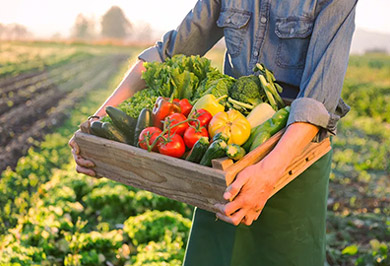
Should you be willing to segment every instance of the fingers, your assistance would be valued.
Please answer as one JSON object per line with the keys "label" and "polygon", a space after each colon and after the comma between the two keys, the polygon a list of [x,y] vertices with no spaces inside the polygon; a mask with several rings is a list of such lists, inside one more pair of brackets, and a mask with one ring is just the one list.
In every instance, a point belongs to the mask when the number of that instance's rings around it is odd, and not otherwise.
{"label": "fingers", "polygon": [[227,187],[226,191],[223,196],[225,200],[227,200],[232,201],[240,191],[243,185],[247,182],[248,178],[246,175],[241,175],[239,174],[232,184]]}
{"label": "fingers", "polygon": [[79,165],[76,166],[76,171],[79,173],[85,174],[90,176],[95,177],[96,175],[95,171],[94,171],[91,169],[83,167]]}
{"label": "fingers", "polygon": [[257,210],[252,210],[254,209],[248,211],[248,212],[242,220],[241,223],[246,225],[249,226],[255,221],[256,221],[260,214],[262,210],[261,209]]}
{"label": "fingers", "polygon": [[224,205],[220,204],[216,204],[215,206],[217,207],[220,213],[227,216],[231,215],[235,212],[243,207],[242,200],[239,198],[237,198],[230,202]]}
{"label": "fingers", "polygon": [[233,214],[234,215],[228,216],[224,215],[220,213],[216,213],[217,218],[218,218],[224,221],[232,224],[236,226],[239,225],[242,220],[247,212],[247,209],[240,209],[240,210]]}
{"label": "fingers", "polygon": [[75,154],[79,154],[80,152],[80,150],[78,144],[75,142],[74,137],[74,136],[69,140],[68,145],[72,148],[72,152],[74,151]]}
{"label": "fingers", "polygon": [[84,159],[84,158],[77,154],[76,154],[74,150],[72,150],[72,153],[75,160],[77,164],[81,166],[81,167],[90,168],[94,167],[95,166],[93,162],[89,160]]}

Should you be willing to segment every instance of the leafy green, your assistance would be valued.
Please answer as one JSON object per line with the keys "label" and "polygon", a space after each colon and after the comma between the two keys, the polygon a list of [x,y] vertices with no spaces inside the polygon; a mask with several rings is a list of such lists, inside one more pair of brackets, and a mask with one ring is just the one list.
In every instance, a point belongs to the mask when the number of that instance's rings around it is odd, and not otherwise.
{"label": "leafy green", "polygon": [[160,95],[157,91],[150,89],[146,89],[139,91],[133,95],[134,96],[126,100],[118,106],[119,108],[120,109],[130,116],[134,118],[138,118],[139,114],[143,108],[147,108],[152,109],[157,99]]}
{"label": "leafy green", "polygon": [[[196,91],[194,96],[192,100],[193,102],[207,94],[213,94],[217,98],[221,97],[229,94],[229,88],[234,84],[235,80],[234,78],[227,75],[223,74],[219,71],[215,69],[207,73],[206,79],[202,81],[199,87]],[[220,101],[221,105],[226,105],[226,99]]]}
{"label": "leafy green", "polygon": [[210,66],[211,61],[206,58],[198,56],[192,56],[176,55],[164,62],[148,62],[144,64],[146,70],[142,75],[142,79],[144,79],[148,87],[149,88],[157,92],[159,96],[183,99],[182,98],[192,99],[194,93],[199,86],[200,82],[206,78],[208,72],[216,70]]}

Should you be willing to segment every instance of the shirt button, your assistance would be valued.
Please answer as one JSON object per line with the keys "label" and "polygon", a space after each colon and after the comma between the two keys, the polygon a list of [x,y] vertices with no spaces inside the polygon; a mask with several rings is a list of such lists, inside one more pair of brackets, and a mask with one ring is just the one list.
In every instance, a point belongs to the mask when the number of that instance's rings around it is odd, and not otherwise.
{"label": "shirt button", "polygon": [[265,17],[261,17],[261,21],[260,19],[261,23],[265,24],[267,22],[267,18]]}
{"label": "shirt button", "polygon": [[226,23],[230,23],[231,21],[231,19],[229,17],[226,21]]}
{"label": "shirt button", "polygon": [[259,52],[258,51],[254,51],[253,55],[256,56],[260,55],[259,54]]}

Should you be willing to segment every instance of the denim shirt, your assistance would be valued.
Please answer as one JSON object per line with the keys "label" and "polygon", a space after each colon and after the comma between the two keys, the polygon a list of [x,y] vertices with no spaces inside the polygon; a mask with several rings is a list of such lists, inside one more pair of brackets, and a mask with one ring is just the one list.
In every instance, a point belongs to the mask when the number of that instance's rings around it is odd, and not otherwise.
{"label": "denim shirt", "polygon": [[236,78],[243,75],[253,74],[253,68],[257,62],[264,63],[267,68],[273,71],[278,82],[282,84],[284,91],[281,97],[293,99],[288,125],[297,122],[308,122],[321,128],[316,140],[321,140],[329,134],[335,134],[337,121],[348,112],[349,108],[340,97],[342,87],[347,67],[352,37],[355,28],[354,23],[355,11],[357,0],[199,0],[193,9],[187,15],[177,29],[167,32],[157,44],[141,53],[138,58],[145,61],[162,61],[176,54],[195,55],[204,55],[219,40],[224,36],[227,49],[224,61],[224,72]]}

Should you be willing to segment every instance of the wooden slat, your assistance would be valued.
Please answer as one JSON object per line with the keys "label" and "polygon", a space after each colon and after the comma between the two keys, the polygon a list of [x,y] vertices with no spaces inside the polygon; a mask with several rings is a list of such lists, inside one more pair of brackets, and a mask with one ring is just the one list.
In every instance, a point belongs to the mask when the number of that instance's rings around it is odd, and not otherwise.
{"label": "wooden slat", "polygon": [[96,166],[94,169],[98,176],[108,178],[137,188],[144,189],[169,198],[193,205],[212,212],[215,212],[214,204],[225,202],[222,196],[226,188],[224,171],[210,168],[186,161],[147,151],[124,144],[108,140],[80,132],[75,133],[75,141],[79,145],[82,156],[93,161]]}

